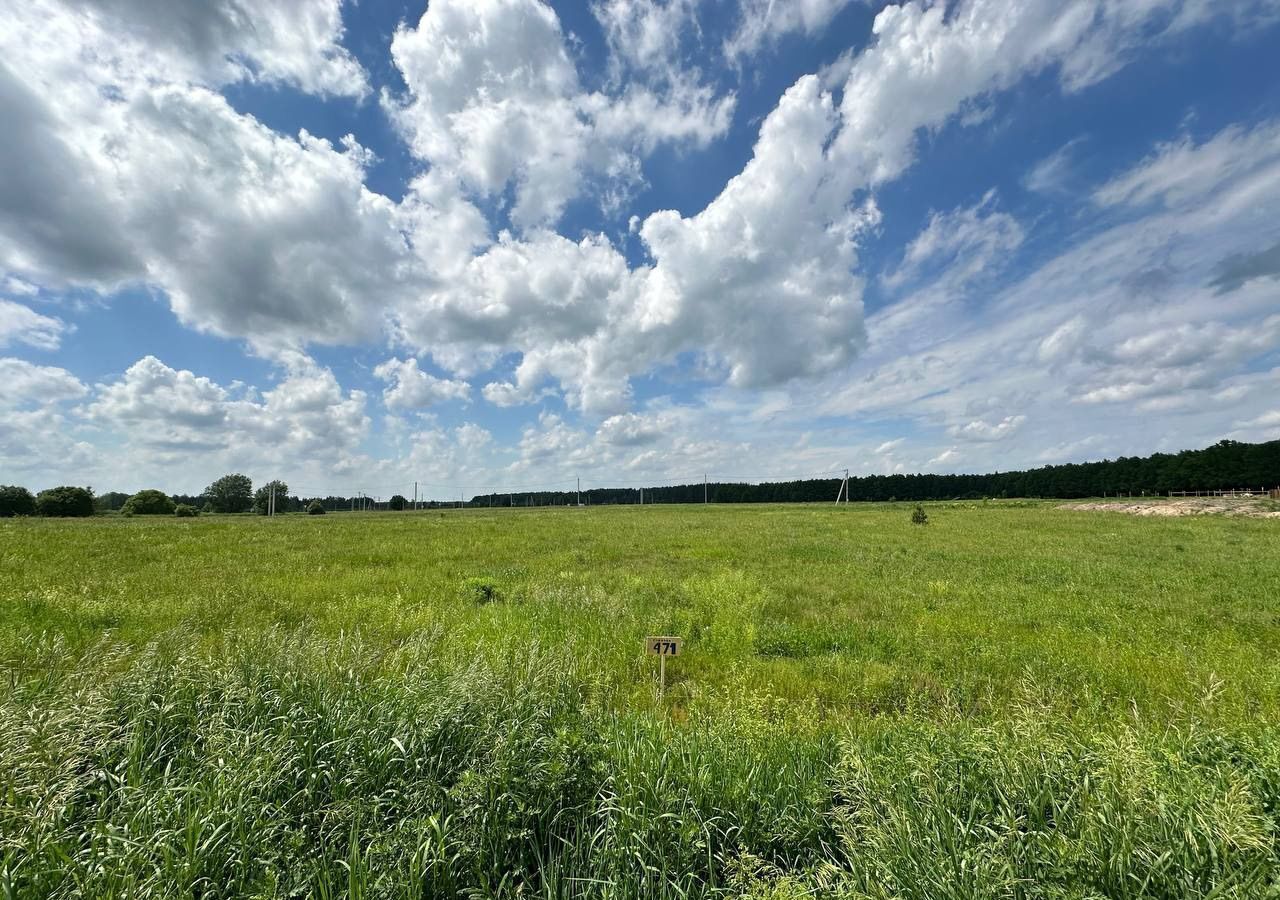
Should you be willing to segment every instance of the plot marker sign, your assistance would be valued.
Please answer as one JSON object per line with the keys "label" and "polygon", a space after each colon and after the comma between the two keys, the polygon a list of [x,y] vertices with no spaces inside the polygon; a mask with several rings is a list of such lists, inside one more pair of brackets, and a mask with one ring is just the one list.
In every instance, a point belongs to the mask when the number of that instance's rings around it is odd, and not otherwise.
{"label": "plot marker sign", "polygon": [[645,639],[646,651],[651,654],[658,655],[660,660],[660,694],[665,693],[665,658],[680,655],[683,641],[681,638],[672,636],[650,636]]}

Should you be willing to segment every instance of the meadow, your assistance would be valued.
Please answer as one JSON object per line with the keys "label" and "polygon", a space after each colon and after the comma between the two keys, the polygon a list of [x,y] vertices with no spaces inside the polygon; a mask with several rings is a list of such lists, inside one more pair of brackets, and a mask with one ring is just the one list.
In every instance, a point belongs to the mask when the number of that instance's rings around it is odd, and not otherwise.
{"label": "meadow", "polygon": [[[1152,518],[1059,509],[1045,502],[926,503],[929,525],[912,525],[910,504],[669,506],[349,513],[320,516],[0,520],[0,898],[564,897],[942,898],[1265,897],[1280,894],[1280,519]],[[656,659],[642,652],[649,633],[686,639],[659,697]]]}

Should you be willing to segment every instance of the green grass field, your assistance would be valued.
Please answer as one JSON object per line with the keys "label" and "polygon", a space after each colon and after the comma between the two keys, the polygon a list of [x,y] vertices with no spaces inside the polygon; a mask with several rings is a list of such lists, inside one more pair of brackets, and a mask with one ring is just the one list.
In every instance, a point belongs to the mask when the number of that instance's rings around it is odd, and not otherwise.
{"label": "green grass field", "polygon": [[[1012,502],[927,505],[930,525],[912,526],[909,505],[640,507],[168,519],[0,520],[0,896],[7,897],[918,897],[1265,897],[1280,893],[1280,521],[1214,518],[1151,519]],[[666,696],[657,697],[657,659],[642,653],[645,634],[682,635],[685,653],[669,664]]]}

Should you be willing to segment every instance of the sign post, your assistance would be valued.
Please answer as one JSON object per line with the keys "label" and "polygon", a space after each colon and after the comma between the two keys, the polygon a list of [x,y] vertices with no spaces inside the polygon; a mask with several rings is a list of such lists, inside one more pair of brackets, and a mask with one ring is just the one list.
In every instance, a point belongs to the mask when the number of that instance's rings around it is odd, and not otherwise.
{"label": "sign post", "polygon": [[683,642],[682,638],[671,636],[650,636],[645,639],[646,651],[651,654],[658,655],[660,662],[660,697],[665,693],[665,658],[680,656]]}

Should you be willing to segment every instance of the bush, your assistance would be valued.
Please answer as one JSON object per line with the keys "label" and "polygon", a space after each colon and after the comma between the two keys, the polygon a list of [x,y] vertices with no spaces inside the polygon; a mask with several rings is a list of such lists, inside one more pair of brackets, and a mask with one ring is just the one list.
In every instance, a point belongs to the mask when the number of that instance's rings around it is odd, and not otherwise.
{"label": "bush", "polygon": [[306,510],[309,515],[323,515],[327,513],[322,503],[318,500],[312,500]]}
{"label": "bush", "polygon": [[174,515],[177,517],[194,517],[198,516],[199,512],[194,506],[187,504],[178,504],[174,510]]}
{"label": "bush", "polygon": [[0,485],[0,518],[18,516],[30,516],[36,513],[36,502],[31,492],[24,487],[15,485]]}
{"label": "bush", "polygon": [[405,509],[408,502],[406,497],[402,495],[396,494],[390,498],[388,505],[390,510],[397,511],[401,511]]}
{"label": "bush", "polygon": [[928,525],[928,517],[922,506],[917,505],[914,510],[911,517],[911,522],[916,525]]}
{"label": "bush", "polygon": [[471,577],[464,580],[463,585],[463,595],[480,604],[485,604],[503,599],[499,586],[493,579],[482,577]]}
{"label": "bush", "polygon": [[36,499],[36,508],[39,515],[49,517],[88,517],[94,513],[94,500],[91,490],[74,486],[60,486],[40,492]]}
{"label": "bush", "polygon": [[122,512],[126,515],[170,515],[175,513],[175,504],[168,496],[161,491],[154,489],[146,489],[134,494],[127,500],[122,508]]}

